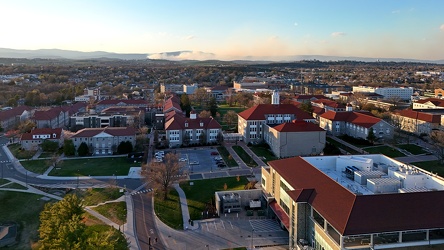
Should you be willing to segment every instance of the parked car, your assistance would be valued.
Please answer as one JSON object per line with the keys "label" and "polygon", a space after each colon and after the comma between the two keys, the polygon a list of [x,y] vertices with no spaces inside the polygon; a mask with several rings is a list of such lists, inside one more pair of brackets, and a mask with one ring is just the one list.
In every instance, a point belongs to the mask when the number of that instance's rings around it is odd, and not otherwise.
{"label": "parked car", "polygon": [[199,161],[192,161],[188,164],[193,165],[198,165],[199,163]]}
{"label": "parked car", "polygon": [[219,153],[215,151],[211,152],[211,155],[219,155]]}
{"label": "parked car", "polygon": [[179,162],[184,162],[188,160],[185,158],[179,158]]}
{"label": "parked car", "polygon": [[226,167],[227,166],[223,163],[219,164],[217,164],[217,167],[222,168]]}
{"label": "parked car", "polygon": [[222,160],[222,157],[218,156],[219,157],[214,157],[214,160],[218,161],[216,160]]}

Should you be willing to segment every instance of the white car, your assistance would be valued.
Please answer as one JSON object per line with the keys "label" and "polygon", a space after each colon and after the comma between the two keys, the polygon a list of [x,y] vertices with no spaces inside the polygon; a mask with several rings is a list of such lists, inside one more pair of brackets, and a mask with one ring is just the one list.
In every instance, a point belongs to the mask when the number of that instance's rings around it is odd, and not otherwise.
{"label": "white car", "polygon": [[184,162],[188,160],[185,158],[181,158],[180,157],[179,162]]}

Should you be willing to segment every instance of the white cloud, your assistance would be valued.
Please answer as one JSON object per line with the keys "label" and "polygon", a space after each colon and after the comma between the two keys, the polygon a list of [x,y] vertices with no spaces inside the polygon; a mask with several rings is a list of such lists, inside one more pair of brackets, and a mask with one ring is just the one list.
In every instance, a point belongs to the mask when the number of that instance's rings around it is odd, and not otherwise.
{"label": "white cloud", "polygon": [[171,53],[162,53],[152,54],[147,57],[149,59],[156,59],[175,60],[207,60],[216,59],[216,55],[215,55],[211,53],[207,53],[199,51],[181,51],[183,52]]}
{"label": "white cloud", "polygon": [[344,32],[334,32],[330,35],[333,37],[339,37],[344,36],[347,34]]}
{"label": "white cloud", "polygon": [[443,31],[444,31],[444,24],[443,24],[440,26],[440,30]]}
{"label": "white cloud", "polygon": [[402,11],[398,10],[394,10],[390,13],[394,14],[398,14]]}
{"label": "white cloud", "polygon": [[294,26],[298,26],[298,23],[296,22],[295,21]]}
{"label": "white cloud", "polygon": [[192,40],[196,38],[197,37],[193,35],[189,35],[189,36],[184,37],[183,40]]}

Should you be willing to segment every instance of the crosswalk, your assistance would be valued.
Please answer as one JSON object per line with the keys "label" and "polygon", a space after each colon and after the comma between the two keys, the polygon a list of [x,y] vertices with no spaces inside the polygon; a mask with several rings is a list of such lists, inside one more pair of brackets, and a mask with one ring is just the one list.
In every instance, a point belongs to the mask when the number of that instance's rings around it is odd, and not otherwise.
{"label": "crosswalk", "polygon": [[268,219],[263,219],[259,220],[249,220],[251,226],[254,230],[256,232],[266,232],[283,231],[279,224],[276,220]]}
{"label": "crosswalk", "polygon": [[131,195],[134,195],[144,193],[152,192],[154,190],[151,188],[147,189],[142,189],[136,192],[131,193]]}

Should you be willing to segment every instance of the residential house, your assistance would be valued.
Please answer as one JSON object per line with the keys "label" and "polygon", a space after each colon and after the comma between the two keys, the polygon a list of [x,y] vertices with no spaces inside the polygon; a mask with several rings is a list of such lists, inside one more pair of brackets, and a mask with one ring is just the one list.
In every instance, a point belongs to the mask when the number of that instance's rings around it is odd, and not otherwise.
{"label": "residential house", "polygon": [[13,128],[22,122],[29,119],[30,118],[32,114],[32,110],[30,107],[24,106],[20,106],[5,110],[0,111],[0,127],[5,131],[7,131]]}
{"label": "residential house", "polygon": [[189,118],[185,117],[183,114],[177,113],[166,119],[165,124],[166,138],[169,143],[169,147],[178,147],[182,145],[204,144],[211,143],[216,143],[222,131],[220,124],[212,117],[208,118],[199,118],[195,112],[191,112]]}
{"label": "residential house", "polygon": [[110,155],[117,152],[117,148],[120,143],[128,141],[131,142],[132,146],[135,147],[136,139],[136,129],[131,127],[107,127],[105,128],[86,128],[81,130],[74,134],[71,138],[74,144],[76,151],[82,142],[86,143],[88,147],[90,152],[94,155]]}
{"label": "residential house", "polygon": [[263,134],[265,130],[264,125],[274,125],[291,122],[294,120],[303,121],[314,122],[315,120],[312,116],[292,104],[279,104],[279,95],[277,91],[274,91],[272,95],[272,104],[260,104],[243,111],[238,114],[238,133],[241,134],[245,143],[259,143],[264,139]]}
{"label": "residential house", "polygon": [[422,112],[409,109],[398,111],[393,113],[392,116],[395,123],[395,126],[404,131],[414,133],[418,135],[423,134],[431,134],[432,130],[439,129],[441,125],[441,121],[442,113],[438,114],[429,112]]}
{"label": "residential house", "polygon": [[64,133],[62,129],[63,128],[36,128],[27,133],[22,134],[20,141],[21,147],[26,150],[37,150],[42,143],[46,140],[57,142],[60,148],[63,144],[64,140]]}
{"label": "residential house", "polygon": [[335,111],[345,111],[346,106],[340,103],[338,103],[335,101],[327,99],[315,99],[317,100],[312,100],[311,103],[313,107],[317,107],[325,109],[325,111],[330,111],[328,110]]}
{"label": "residential house", "polygon": [[289,231],[289,249],[329,249],[334,250],[363,249],[408,249],[414,245],[419,249],[434,246],[442,250],[444,241],[444,216],[440,216],[444,207],[444,179],[414,166],[405,164],[382,155],[355,155],[351,156],[329,156],[295,157],[267,162],[270,166],[262,168],[261,185],[264,193],[262,202],[266,204],[270,218],[277,218],[281,225]]}
{"label": "residential house", "polygon": [[393,138],[393,126],[381,119],[374,116],[367,112],[344,111],[342,112],[331,111],[327,111],[319,117],[319,126],[327,131],[327,133],[334,136],[347,135],[357,138],[365,139],[366,140],[371,129],[373,129],[373,132],[376,138],[381,139],[389,139]]}
{"label": "residential house", "polygon": [[302,121],[294,121],[278,124],[264,124],[264,141],[269,145],[271,150],[276,157],[282,158],[295,156],[312,155],[319,155],[325,147],[326,137],[326,131],[314,123]]}
{"label": "residential house", "polygon": [[115,127],[135,127],[137,128],[143,125],[144,119],[144,108],[130,107],[113,107],[104,109],[100,114],[78,113],[70,117],[70,129],[83,128],[94,128]]}

